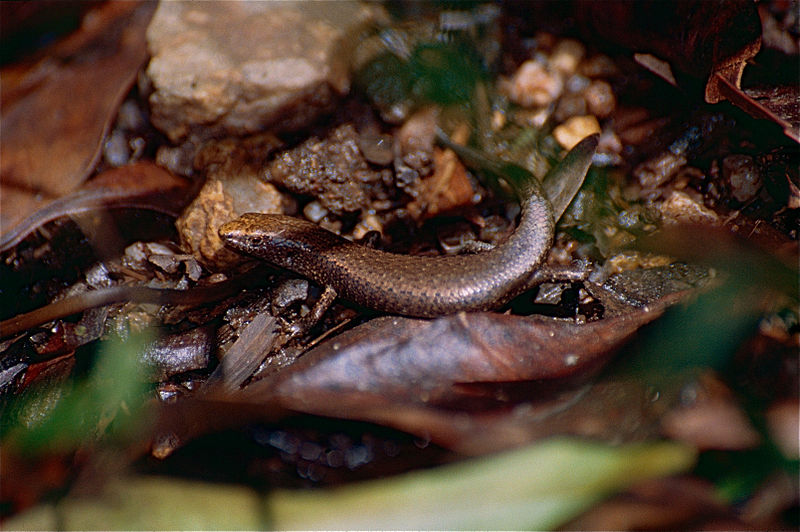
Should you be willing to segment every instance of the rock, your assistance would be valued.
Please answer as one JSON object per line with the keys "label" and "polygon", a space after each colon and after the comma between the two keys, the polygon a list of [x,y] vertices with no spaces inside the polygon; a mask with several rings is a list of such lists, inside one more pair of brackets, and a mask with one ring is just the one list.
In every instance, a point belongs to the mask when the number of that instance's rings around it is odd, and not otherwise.
{"label": "rock", "polygon": [[586,102],[582,94],[578,93],[567,93],[560,98],[553,116],[557,122],[563,122],[574,116],[579,116],[586,115],[587,111],[587,107]]}
{"label": "rock", "polygon": [[605,81],[599,80],[595,80],[589,85],[584,93],[584,96],[590,113],[600,118],[605,118],[611,115],[615,109],[616,105],[616,99],[610,84]]}
{"label": "rock", "polygon": [[[621,271],[612,275],[601,286],[620,301],[632,306],[641,307],[651,304],[671,294],[688,291],[704,285],[709,277],[709,270],[704,267],[679,263],[671,263],[663,266],[643,267]],[[615,268],[624,264],[624,257],[616,261]],[[628,263],[635,263],[639,257],[633,257]],[[663,260],[659,257],[651,260]]]}
{"label": "rock", "polygon": [[421,185],[423,190],[419,197],[407,205],[407,210],[416,220],[429,218],[444,212],[453,211],[472,206],[476,203],[478,197],[471,181],[464,166],[452,150],[444,150],[434,149],[434,173],[423,181]]}
{"label": "rock", "polygon": [[597,119],[591,115],[573,116],[554,129],[553,135],[562,147],[566,149],[571,149],[586,137],[595,133],[600,133],[601,129]]}
{"label": "rock", "polygon": [[673,191],[667,199],[661,206],[661,211],[667,223],[678,223],[704,225],[715,225],[719,223],[719,217],[711,210],[704,206],[700,200],[694,198],[685,192],[677,191]]}
{"label": "rock", "polygon": [[753,198],[759,191],[761,187],[761,178],[754,160],[751,156],[739,154],[735,154],[727,156],[723,159],[722,164],[723,175],[731,189],[731,193],[736,200],[740,202],[745,202]]}
{"label": "rock", "polygon": [[501,88],[507,93],[510,100],[524,107],[539,107],[548,105],[561,95],[564,87],[563,79],[556,73],[549,71],[541,62],[534,60],[528,60],[523,63],[515,73],[511,79],[501,83]]}
{"label": "rock", "polygon": [[374,134],[367,133],[359,135],[358,144],[360,150],[368,162],[381,166],[388,166],[394,159],[393,139],[391,135],[385,134]]}
{"label": "rock", "polygon": [[633,171],[633,175],[645,189],[654,189],[664,184],[677,174],[680,170],[686,166],[687,160],[684,155],[676,154],[669,151],[664,151],[655,157],[638,165]]}
{"label": "rock", "polygon": [[578,67],[578,71],[583,75],[592,78],[611,77],[617,75],[619,70],[613,60],[604,55],[595,55],[583,60]]}
{"label": "rock", "polygon": [[549,59],[549,66],[555,70],[568,75],[576,72],[579,65],[585,54],[585,49],[584,45],[577,41],[570,39],[564,39],[557,44],[552,53]]}
{"label": "rock", "polygon": [[423,152],[429,154],[433,153],[438,116],[438,109],[434,107],[428,107],[416,112],[407,119],[398,131],[396,135],[402,155],[407,155],[416,152]]}
{"label": "rock", "polygon": [[328,210],[322,206],[320,202],[315,200],[308,203],[303,209],[303,213],[306,219],[315,223],[319,222],[328,214]]}
{"label": "rock", "polygon": [[366,236],[371,232],[383,233],[383,225],[380,219],[376,215],[367,213],[362,218],[354,228],[352,232],[354,240],[360,240]]}
{"label": "rock", "polygon": [[323,139],[312,137],[296,147],[281,153],[267,163],[264,173],[266,180],[285,188],[296,194],[315,197],[324,208],[338,215],[368,208],[372,199],[381,193],[384,183],[391,182],[391,171],[387,169],[376,169],[369,164],[359,149],[359,136],[352,124],[344,124],[333,130]]}
{"label": "rock", "polygon": [[149,98],[152,111],[152,122],[176,143],[192,135],[204,138],[253,133],[267,129],[290,130],[306,126],[322,113],[329,111],[337,98],[349,90],[349,54],[343,52],[343,40],[364,24],[381,16],[380,8],[350,1],[297,3],[293,2],[161,2],[147,31],[148,47],[152,57],[147,70],[153,91]]}
{"label": "rock", "polygon": [[200,150],[194,164],[207,175],[208,179],[196,197],[176,222],[183,248],[190,252],[201,262],[213,270],[223,270],[242,261],[242,256],[226,248],[217,231],[221,225],[248,212],[285,213],[292,210],[291,202],[271,184],[263,181],[260,176],[261,165],[259,160],[253,160],[252,152],[264,157],[277,146],[277,140],[268,135],[261,135],[240,141],[229,139],[209,142]]}
{"label": "rock", "polygon": [[781,400],[770,406],[766,414],[767,425],[774,442],[787,459],[796,460],[800,457],[800,445],[797,435],[799,431],[800,408],[797,399],[790,399]]}

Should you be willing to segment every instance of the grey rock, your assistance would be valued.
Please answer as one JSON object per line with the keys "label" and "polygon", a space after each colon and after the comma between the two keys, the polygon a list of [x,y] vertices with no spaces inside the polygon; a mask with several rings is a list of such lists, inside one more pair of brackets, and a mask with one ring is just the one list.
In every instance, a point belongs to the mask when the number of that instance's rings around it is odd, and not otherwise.
{"label": "grey rock", "polygon": [[211,1],[207,2],[161,2],[147,31],[148,48],[152,57],[146,72],[153,90],[150,96],[153,123],[175,143],[192,136],[202,138],[247,134],[265,130],[290,130],[306,126],[322,113],[330,110],[338,96],[347,93],[350,84],[348,42],[364,25],[382,17],[381,7],[351,1],[320,2],[243,2]]}

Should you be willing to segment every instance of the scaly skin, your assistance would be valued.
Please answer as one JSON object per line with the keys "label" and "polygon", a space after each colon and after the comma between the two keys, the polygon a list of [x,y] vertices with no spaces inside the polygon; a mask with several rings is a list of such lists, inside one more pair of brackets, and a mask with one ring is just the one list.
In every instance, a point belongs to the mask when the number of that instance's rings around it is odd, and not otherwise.
{"label": "scaly skin", "polygon": [[[290,270],[331,288],[340,295],[361,305],[385,312],[424,317],[432,317],[464,310],[485,310],[498,307],[539,281],[536,272],[549,251],[554,231],[554,222],[549,202],[543,196],[538,183],[532,176],[514,184],[521,199],[522,215],[516,230],[505,242],[488,252],[473,255],[434,257],[418,257],[390,254],[354,244],[307,221],[279,215],[249,214],[222,226],[219,234],[234,248]],[[164,304],[197,304],[233,293],[244,285],[246,278],[238,278],[226,283],[184,291],[162,290],[131,286],[109,287],[67,298],[38,309],[0,322],[0,337],[11,336],[40,324],[92,308],[126,300]],[[586,174],[597,145],[597,136],[582,140],[551,172],[554,179],[574,177],[565,174]],[[514,167],[517,177],[526,173],[520,167]],[[508,168],[504,162],[493,170]],[[461,155],[470,156],[468,149]]]}
{"label": "scaly skin", "polygon": [[[554,222],[550,203],[543,195],[536,179],[532,175],[526,182],[518,185],[522,211],[519,224],[511,236],[492,250],[482,253],[456,256],[422,257],[393,254],[368,248],[351,242],[308,221],[281,215],[249,213],[220,227],[220,235],[230,247],[296,273],[335,290],[337,294],[362,306],[385,312],[420,317],[431,317],[463,311],[486,310],[499,307],[528,288],[528,281],[549,253],[554,233]],[[574,155],[563,171],[587,171],[597,144],[597,137],[589,137],[576,146],[579,162],[576,166]]]}

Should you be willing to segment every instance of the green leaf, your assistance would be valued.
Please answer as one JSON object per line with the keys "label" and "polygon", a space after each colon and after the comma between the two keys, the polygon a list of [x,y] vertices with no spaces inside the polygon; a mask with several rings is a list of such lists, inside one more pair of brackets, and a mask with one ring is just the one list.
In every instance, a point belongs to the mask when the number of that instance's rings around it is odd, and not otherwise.
{"label": "green leaf", "polygon": [[9,410],[8,419],[3,419],[3,444],[8,445],[26,454],[33,454],[44,451],[68,451],[85,443],[93,437],[124,438],[141,423],[140,409],[149,386],[145,377],[145,369],[139,359],[139,354],[149,337],[143,334],[124,340],[118,339],[101,343],[93,368],[86,377],[75,382],[70,380],[28,391]]}
{"label": "green leaf", "polygon": [[555,527],[578,514],[606,495],[626,487],[641,479],[673,473],[689,468],[695,460],[694,450],[672,443],[657,443],[616,447],[576,440],[556,439],[518,450],[430,470],[411,473],[386,481],[374,481],[324,492],[276,492],[270,499],[269,511],[275,528],[356,529],[372,528],[393,529],[403,528],[436,529],[543,529]]}
{"label": "green leaf", "polygon": [[556,527],[577,515],[599,500],[642,480],[681,472],[691,467],[695,460],[695,451],[687,446],[666,442],[627,445],[619,447],[573,439],[554,439],[516,450],[422,471],[330,489],[310,491],[276,490],[261,498],[255,491],[242,487],[144,477],[119,480],[109,485],[101,498],[91,500],[68,497],[55,507],[41,507],[7,521],[7,528],[126,529],[252,529],[268,527],[276,529],[544,529]]}

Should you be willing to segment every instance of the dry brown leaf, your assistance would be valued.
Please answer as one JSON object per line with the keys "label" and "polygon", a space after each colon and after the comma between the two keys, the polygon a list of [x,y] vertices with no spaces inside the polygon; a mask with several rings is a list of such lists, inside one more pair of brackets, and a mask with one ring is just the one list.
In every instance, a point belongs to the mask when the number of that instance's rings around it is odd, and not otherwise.
{"label": "dry brown leaf", "polygon": [[[21,75],[18,68],[0,71],[4,92],[2,124],[0,176],[4,188],[12,187],[56,198],[75,189],[92,171],[100,155],[104,136],[110,127],[120,103],[129,90],[146,58],[145,29],[154,7],[151,3],[108,2],[86,16],[82,29],[45,51],[42,58]],[[2,222],[5,227],[12,222],[4,205]],[[16,212],[17,220],[29,213]]]}
{"label": "dry brown leaf", "polygon": [[677,71],[669,73],[676,78],[678,73],[687,73],[706,82],[705,97],[710,104],[724,99],[717,86],[717,74],[738,87],[747,61],[759,51],[761,44],[761,23],[754,2],[746,0],[662,2],[651,0],[639,2],[612,1],[596,2],[585,1],[578,2],[576,14],[584,26],[591,29],[602,38],[630,48],[637,52],[651,53]]}
{"label": "dry brown leaf", "polygon": [[[584,381],[602,367],[612,353],[622,345],[642,326],[660,315],[664,304],[657,304],[648,309],[596,322],[579,324],[538,317],[523,317],[486,313],[460,314],[429,320],[394,317],[378,318],[346,332],[314,349],[281,373],[250,385],[235,400],[283,407],[295,411],[335,417],[372,421],[431,438],[438,443],[464,452],[477,453],[519,445],[543,434],[537,423],[518,427],[513,419],[505,415],[510,407],[531,399],[541,388],[519,384],[550,380],[561,383],[571,396],[569,381]],[[570,398],[556,397],[543,408],[554,408]],[[517,382],[515,393],[521,397],[507,397],[507,386]]]}
{"label": "dry brown leaf", "polygon": [[[151,162],[142,161],[138,163],[106,171],[88,182],[72,194],[41,205],[32,214],[2,234],[0,238],[0,252],[11,248],[44,224],[65,216],[73,216],[89,212],[120,208],[132,208],[147,209],[177,217],[183,207],[191,198],[191,184],[186,180],[176,176]],[[15,194],[7,195],[5,190],[0,197],[3,213],[7,208],[14,208],[9,202],[20,200]]]}

